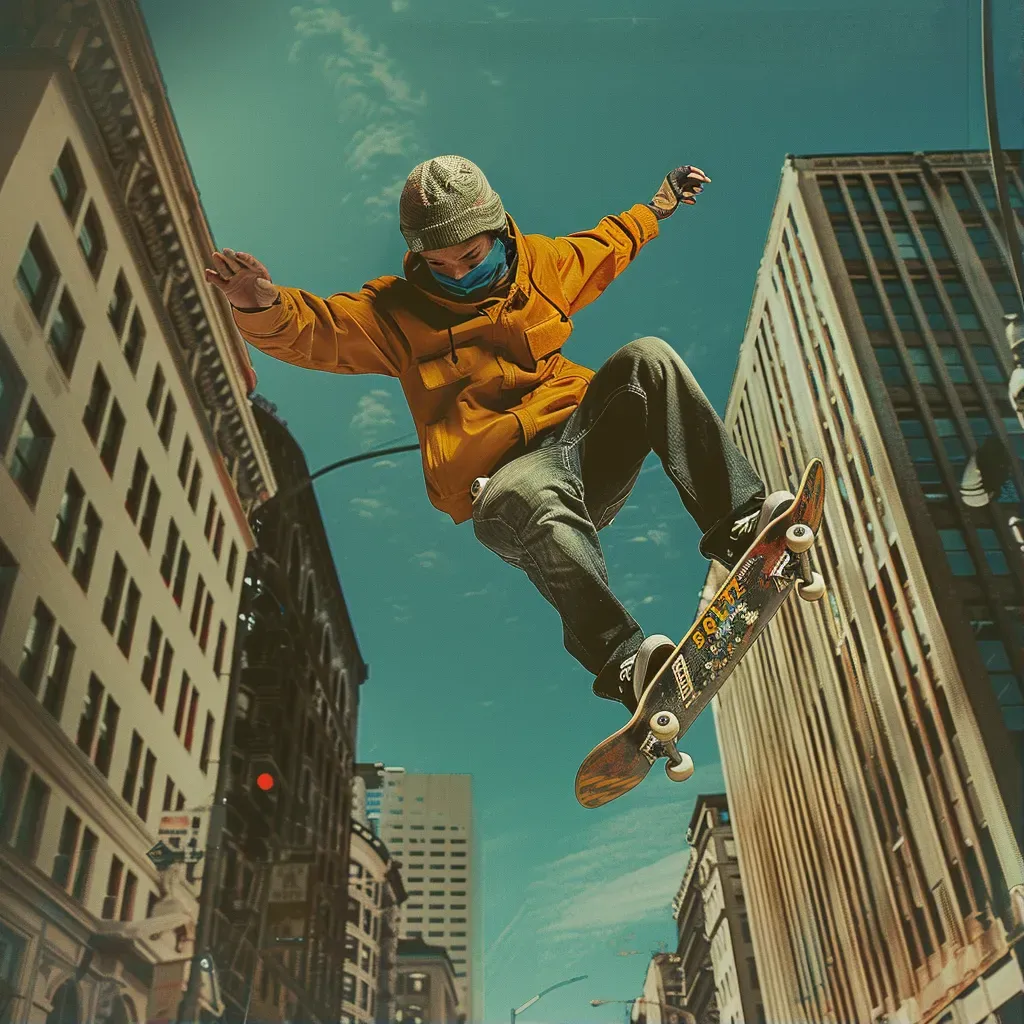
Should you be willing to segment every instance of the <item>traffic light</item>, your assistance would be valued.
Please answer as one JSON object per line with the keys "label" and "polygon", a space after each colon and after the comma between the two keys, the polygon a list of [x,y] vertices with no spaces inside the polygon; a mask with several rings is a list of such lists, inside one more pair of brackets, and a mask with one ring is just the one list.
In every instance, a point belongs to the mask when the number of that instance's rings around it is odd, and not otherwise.
{"label": "traffic light", "polygon": [[277,826],[280,777],[277,767],[271,762],[262,758],[255,761],[250,765],[249,780],[249,793],[251,805],[251,813],[246,824],[246,844],[247,852],[256,857],[264,856],[267,842],[276,831]]}

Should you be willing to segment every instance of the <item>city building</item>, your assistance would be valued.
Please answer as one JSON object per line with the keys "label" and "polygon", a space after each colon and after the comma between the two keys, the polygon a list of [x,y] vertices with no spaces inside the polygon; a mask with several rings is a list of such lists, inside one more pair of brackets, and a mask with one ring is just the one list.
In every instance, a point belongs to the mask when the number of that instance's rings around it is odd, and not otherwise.
{"label": "city building", "polygon": [[342,1014],[347,921],[350,902],[351,799],[359,689],[367,675],[338,578],[303,453],[271,404],[256,396],[253,411],[280,488],[277,495],[251,515],[258,544],[246,564],[247,632],[243,640],[235,717],[223,859],[212,944],[226,1005],[264,1022],[291,1020],[335,1022]]}
{"label": "city building", "polygon": [[179,990],[191,949],[197,905],[196,874],[179,866],[161,876],[148,858],[164,812],[185,809],[202,817],[213,793],[243,565],[253,541],[246,514],[277,486],[247,398],[246,364],[226,305],[205,286],[203,257],[214,245],[136,5],[88,0],[71,5],[23,3],[5,33],[0,78],[0,562],[0,1002],[9,1020],[58,1023],[150,1019],[154,985]]}
{"label": "city building", "polygon": [[684,877],[673,901],[672,910],[677,929],[677,950],[680,985],[680,1001],[694,1016],[697,1024],[710,1024],[719,1020],[714,973],[709,942],[707,936],[703,893],[698,882],[698,859],[691,848]]}
{"label": "city building", "polygon": [[688,1011],[683,1001],[683,987],[679,954],[662,952],[654,954],[649,962],[641,995],[633,1002],[630,1019],[635,1024],[698,1024],[697,1018]]}
{"label": "city building", "polygon": [[444,946],[426,944],[420,937],[399,940],[396,1009],[392,1020],[397,1024],[463,1024],[467,1018],[460,1013],[454,965]]}
{"label": "city building", "polygon": [[691,849],[686,872],[672,907],[679,938],[676,956],[680,978],[680,1002],[701,1024],[716,1012],[721,1021],[736,1024],[764,1024],[765,1016],[760,994],[757,969],[728,803],[724,794],[700,794],[698,798],[685,836]]}
{"label": "city building", "polygon": [[341,1024],[389,1024],[394,1019],[398,972],[397,956],[400,908],[406,897],[398,862],[392,858],[385,844],[370,828],[366,812],[367,787],[364,776],[377,777],[384,765],[356,765],[352,789],[352,834],[349,858],[348,915]]}
{"label": "city building", "polygon": [[473,1020],[480,1020],[482,993],[473,962],[479,958],[476,944],[480,933],[475,921],[477,881],[473,819],[471,776],[454,774],[412,774],[401,768],[383,768],[379,833],[392,855],[400,860],[408,900],[403,906],[400,935],[403,939],[419,938],[446,949],[454,967],[460,1012]]}
{"label": "city building", "polygon": [[[1014,825],[1021,821],[1021,742],[1024,731],[1023,565],[1007,523],[1024,485],[1020,461],[1010,467],[1011,483],[988,507],[968,507],[960,498],[961,475],[968,458],[992,434],[1021,456],[1024,434],[1006,395],[1010,360],[1002,318],[1019,310],[998,225],[988,153],[950,152],[790,157],[786,161],[725,418],[734,438],[772,488],[795,485],[811,456],[825,460],[829,490],[823,527],[811,555],[830,589],[822,602],[788,601],[715,701],[717,727],[767,1019],[829,1021],[1009,1021],[1022,1010],[1024,984],[1013,943],[1020,933],[1024,866]],[[1020,152],[1006,160],[1016,217],[1022,216]],[[701,601],[712,597],[721,573],[712,569]]]}

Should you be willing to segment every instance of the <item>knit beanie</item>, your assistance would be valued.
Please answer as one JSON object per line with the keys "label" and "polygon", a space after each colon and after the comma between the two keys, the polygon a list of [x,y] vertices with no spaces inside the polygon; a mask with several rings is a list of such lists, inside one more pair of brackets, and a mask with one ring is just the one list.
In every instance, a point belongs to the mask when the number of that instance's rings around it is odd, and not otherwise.
{"label": "knit beanie", "polygon": [[416,253],[456,245],[482,232],[503,230],[506,226],[506,215],[499,195],[492,189],[480,168],[469,160],[455,155],[444,155],[419,164],[409,176],[400,197],[400,228],[411,252]]}

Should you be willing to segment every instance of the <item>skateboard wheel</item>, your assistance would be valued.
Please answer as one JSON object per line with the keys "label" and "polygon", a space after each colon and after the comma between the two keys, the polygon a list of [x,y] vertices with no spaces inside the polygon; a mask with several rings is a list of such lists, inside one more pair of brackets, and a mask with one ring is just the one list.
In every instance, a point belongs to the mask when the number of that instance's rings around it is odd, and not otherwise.
{"label": "skateboard wheel", "polygon": [[816,601],[821,599],[824,595],[826,590],[824,580],[821,574],[817,572],[812,572],[812,580],[809,584],[802,581],[797,582],[798,593],[801,598],[807,601]]}
{"label": "skateboard wheel", "polygon": [[666,711],[655,712],[648,723],[652,734],[658,741],[672,741],[679,733],[679,723],[677,718],[673,713]]}
{"label": "skateboard wheel", "polygon": [[665,767],[666,773],[669,779],[675,782],[683,782],[690,778],[694,772],[694,765],[691,757],[684,753],[680,753],[681,760],[678,764],[674,764],[667,762]]}
{"label": "skateboard wheel", "polygon": [[814,531],[804,524],[795,524],[787,529],[786,536],[787,546],[795,553],[801,553],[806,551],[813,545],[815,537]]}

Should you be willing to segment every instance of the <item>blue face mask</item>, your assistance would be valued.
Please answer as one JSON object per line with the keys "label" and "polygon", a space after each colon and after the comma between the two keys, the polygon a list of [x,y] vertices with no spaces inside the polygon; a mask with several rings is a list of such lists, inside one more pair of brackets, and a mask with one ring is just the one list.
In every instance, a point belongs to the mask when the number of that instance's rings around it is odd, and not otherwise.
{"label": "blue face mask", "polygon": [[485,258],[464,276],[459,281],[439,273],[428,267],[432,275],[444,289],[456,295],[463,296],[492,284],[503,276],[508,269],[505,246],[499,237]]}

